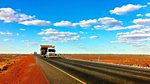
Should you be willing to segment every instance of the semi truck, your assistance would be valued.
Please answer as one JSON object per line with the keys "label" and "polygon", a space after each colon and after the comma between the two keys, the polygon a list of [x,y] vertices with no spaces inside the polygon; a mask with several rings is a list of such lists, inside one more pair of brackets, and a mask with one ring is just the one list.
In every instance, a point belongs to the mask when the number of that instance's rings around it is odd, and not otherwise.
{"label": "semi truck", "polygon": [[46,57],[51,57],[56,56],[56,55],[55,51],[56,53],[55,46],[53,45],[40,45],[41,49],[40,47],[40,52],[41,56]]}

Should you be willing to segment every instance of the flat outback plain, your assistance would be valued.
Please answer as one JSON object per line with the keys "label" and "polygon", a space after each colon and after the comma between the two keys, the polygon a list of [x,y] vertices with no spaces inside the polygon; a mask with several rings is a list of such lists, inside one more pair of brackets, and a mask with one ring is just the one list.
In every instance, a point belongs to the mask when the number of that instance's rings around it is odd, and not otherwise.
{"label": "flat outback plain", "polygon": [[126,54],[64,54],[63,56],[67,58],[76,59],[85,60],[98,62],[111,63],[116,64],[120,64],[134,66],[149,67],[150,67],[150,55],[140,55]]}
{"label": "flat outback plain", "polygon": [[48,84],[48,82],[46,78],[43,74],[38,66],[37,66],[35,57],[33,55],[29,54],[16,55],[14,54],[1,54],[0,57],[0,83],[3,84]]}
{"label": "flat outback plain", "polygon": [[[36,57],[34,55],[30,54],[1,54],[0,57],[0,83],[3,84],[49,84],[49,82],[48,80],[45,76],[40,67],[36,63]],[[135,55],[115,54],[60,54],[56,55],[67,59],[85,60],[87,61],[98,62],[109,63],[113,64],[117,64],[133,66],[148,67],[150,67],[150,56],[148,55]],[[48,59],[52,59],[50,58],[45,58]]]}

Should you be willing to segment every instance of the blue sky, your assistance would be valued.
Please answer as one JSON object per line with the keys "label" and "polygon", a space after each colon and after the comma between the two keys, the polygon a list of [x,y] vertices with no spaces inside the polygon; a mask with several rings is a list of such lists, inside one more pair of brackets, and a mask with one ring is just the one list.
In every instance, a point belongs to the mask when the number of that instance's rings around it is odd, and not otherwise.
{"label": "blue sky", "polygon": [[115,0],[60,0],[37,0],[39,1],[32,0],[28,1],[22,0],[1,0],[0,3],[0,53],[31,53],[35,51],[39,52],[40,44],[52,44],[56,46],[57,53],[72,53],[107,54],[150,54],[150,12],[150,1],[146,0],[123,0],[119,1]]}

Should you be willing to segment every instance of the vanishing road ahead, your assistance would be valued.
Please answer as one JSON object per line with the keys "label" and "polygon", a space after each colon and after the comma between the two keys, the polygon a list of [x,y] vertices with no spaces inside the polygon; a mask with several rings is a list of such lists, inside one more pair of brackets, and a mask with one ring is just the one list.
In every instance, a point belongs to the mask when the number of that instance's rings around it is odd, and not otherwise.
{"label": "vanishing road ahead", "polygon": [[[80,82],[75,82],[71,84],[80,84],[84,83],[89,84],[150,84],[150,71],[149,69],[145,69],[132,67],[116,65],[107,64],[101,63],[97,63],[84,61],[74,60],[62,58],[40,58],[38,57],[39,60],[44,61],[45,61],[50,64],[49,66],[49,68],[51,64],[52,65],[66,72],[72,76],[80,80],[78,81]],[[65,78],[65,79],[69,81],[72,79]],[[45,72],[45,74],[48,74],[50,72]],[[66,83],[60,82],[62,83],[60,84],[68,84]],[[48,65],[47,67],[41,67],[44,68],[48,68]],[[54,82],[50,80],[52,79],[48,79],[52,82]],[[55,74],[54,72],[53,74]],[[62,78],[61,80],[63,80]],[[56,84],[55,82],[54,84]]]}

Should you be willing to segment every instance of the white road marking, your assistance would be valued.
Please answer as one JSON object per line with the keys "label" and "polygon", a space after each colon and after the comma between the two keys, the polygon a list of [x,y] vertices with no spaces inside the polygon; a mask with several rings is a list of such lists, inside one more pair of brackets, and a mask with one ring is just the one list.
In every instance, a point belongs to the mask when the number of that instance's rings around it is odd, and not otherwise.
{"label": "white road marking", "polygon": [[83,84],[87,84],[86,83],[75,77],[61,69],[60,69],[55,66],[51,64],[46,61],[42,60],[42,61],[51,66],[55,68],[69,76],[74,79],[78,81]]}

